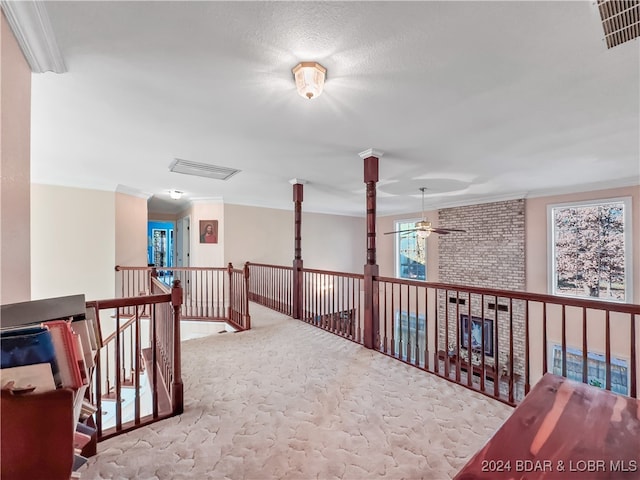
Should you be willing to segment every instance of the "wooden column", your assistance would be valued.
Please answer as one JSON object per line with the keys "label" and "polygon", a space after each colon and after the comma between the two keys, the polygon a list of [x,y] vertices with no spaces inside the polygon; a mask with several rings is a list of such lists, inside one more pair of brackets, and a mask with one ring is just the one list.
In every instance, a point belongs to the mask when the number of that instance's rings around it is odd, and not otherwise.
{"label": "wooden column", "polygon": [[303,265],[301,243],[302,209],[303,195],[303,182],[293,178],[291,182],[293,186],[294,216],[295,227],[294,234],[294,249],[293,272],[293,310],[292,315],[294,319],[302,319],[303,291]]}
{"label": "wooden column", "polygon": [[174,280],[171,292],[171,302],[173,310],[174,332],[173,345],[174,349],[173,356],[173,372],[172,395],[172,410],[174,414],[181,414],[184,410],[184,403],[183,384],[181,374],[181,334],[180,330],[181,312],[181,306],[183,302],[183,291],[180,280]]}
{"label": "wooden column", "polygon": [[363,339],[365,348],[379,349],[379,325],[378,284],[372,280],[379,275],[379,267],[376,262],[376,184],[379,179],[379,158],[383,153],[370,149],[359,154],[364,161],[364,181],[366,185],[366,218],[367,236],[366,243],[367,247],[366,262],[364,266],[364,326]]}

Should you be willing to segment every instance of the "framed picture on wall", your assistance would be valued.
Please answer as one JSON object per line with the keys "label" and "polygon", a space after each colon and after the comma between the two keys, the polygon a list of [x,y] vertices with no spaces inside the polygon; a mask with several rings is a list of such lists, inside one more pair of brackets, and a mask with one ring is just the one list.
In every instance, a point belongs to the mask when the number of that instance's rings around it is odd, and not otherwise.
{"label": "framed picture on wall", "polygon": [[[481,351],[482,347],[482,338],[483,334],[482,329],[482,325],[484,322],[484,344],[485,356],[493,357],[494,352],[493,343],[494,341],[493,320],[485,318],[483,323],[481,318],[472,315],[471,326],[471,338],[472,350],[477,351]],[[460,314],[460,343],[463,348],[468,348],[469,344],[469,316],[466,314]]]}
{"label": "framed picture on wall", "polygon": [[214,244],[218,243],[218,220],[200,220],[199,225],[200,243],[210,243]]}

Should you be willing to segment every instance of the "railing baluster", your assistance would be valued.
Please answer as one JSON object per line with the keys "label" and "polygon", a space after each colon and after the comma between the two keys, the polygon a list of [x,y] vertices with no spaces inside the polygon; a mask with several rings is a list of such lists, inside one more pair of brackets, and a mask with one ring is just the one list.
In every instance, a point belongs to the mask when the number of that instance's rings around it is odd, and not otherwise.
{"label": "railing baluster", "polygon": [[525,300],[525,356],[524,360],[525,370],[525,375],[524,394],[527,395],[530,390],[530,327],[530,304],[529,300]]}
{"label": "railing baluster", "polygon": [[561,344],[562,352],[562,376],[565,377],[567,376],[567,348],[566,325],[566,312],[565,305],[562,305],[561,312],[561,325],[562,333],[561,331],[562,340],[561,338],[562,346]]}
{"label": "railing baluster", "polygon": [[543,311],[542,312],[542,332],[543,336],[542,343],[542,361],[543,365],[542,374],[548,372],[547,355],[548,350],[547,339],[547,303],[543,301],[542,307]]}
{"label": "railing baluster", "polygon": [[414,365],[420,365],[419,356],[419,316],[418,293],[418,287],[414,285],[415,299],[415,340],[414,361]]}
{"label": "railing baluster", "polygon": [[388,348],[388,309],[387,296],[388,282],[380,282],[382,283],[381,287],[383,291],[384,312],[382,314],[382,310],[379,310],[383,316],[384,325],[383,348],[384,353],[388,353],[389,349]]}
{"label": "railing baluster", "polygon": [[605,327],[606,331],[605,344],[606,379],[606,390],[611,390],[611,343],[610,320],[610,312],[608,309],[605,313]]}
{"label": "railing baluster", "polygon": [[583,383],[588,383],[588,353],[587,322],[587,311],[585,307],[582,307],[582,372],[582,379]]}
{"label": "railing baluster", "polygon": [[[434,361],[434,371],[440,375],[440,364],[438,355],[439,353],[439,340],[440,337],[439,332],[439,320],[438,322],[439,315],[438,300],[439,292],[439,288],[435,286],[434,291],[435,304],[434,309],[434,344],[435,346],[433,355]],[[445,370],[448,360],[445,353]],[[447,352],[447,345],[445,345],[445,352]]]}
{"label": "railing baluster", "polygon": [[395,344],[396,346],[395,335],[395,286],[396,285],[392,284],[391,293],[391,309],[390,313],[391,319],[391,355],[396,357]]}
{"label": "railing baluster", "polygon": [[[461,366],[460,343],[461,326],[460,311],[460,291],[456,289],[456,307],[454,332],[456,345],[455,357],[456,371],[456,381],[460,383],[461,377]],[[445,352],[445,362],[449,364],[449,341],[447,338]],[[445,300],[445,308],[449,309],[448,304],[449,297],[447,292],[447,296]],[[470,304],[470,295],[469,297],[469,306]]]}
{"label": "railing baluster", "polygon": [[[485,390],[485,351],[485,299],[483,294],[481,297],[481,336],[480,359],[481,365],[480,386],[480,390],[484,392]],[[496,326],[498,322],[498,308],[497,299],[496,297],[495,309],[494,314],[495,322]],[[498,369],[498,358],[496,354],[494,357],[494,369]],[[494,374],[494,384],[499,383],[499,379]]]}
{"label": "railing baluster", "polygon": [[116,308],[115,345],[115,368],[114,368],[116,377],[115,380],[115,394],[116,402],[115,406],[116,414],[116,430],[120,431],[122,428],[121,393],[121,380],[120,376],[121,366],[121,359],[120,354],[121,348],[120,319],[120,308]]}
{"label": "railing baluster", "polygon": [[[472,336],[472,298],[470,294],[469,299],[468,324],[467,325],[467,357],[468,355],[467,364],[467,385],[472,387],[473,371],[473,359]],[[484,298],[481,296],[481,300]]]}
{"label": "railing baluster", "polygon": [[630,396],[634,398],[638,398],[637,385],[637,359],[636,336],[636,319],[637,315],[630,314]]}
{"label": "railing baluster", "polygon": [[141,372],[140,363],[141,352],[140,345],[140,322],[139,307],[136,307],[135,320],[135,343],[132,355],[135,357],[134,363],[133,382],[135,391],[134,410],[134,423],[139,426],[140,423],[141,410],[140,395],[140,370]]}
{"label": "railing baluster", "polygon": [[154,304],[152,308],[151,320],[150,324],[151,326],[151,345],[152,391],[152,414],[154,419],[158,418],[158,373],[157,369],[158,365],[158,336],[156,318],[156,305]]}
{"label": "railing baluster", "polygon": [[[494,298],[495,312],[494,335],[494,362],[495,366],[494,379],[494,395],[496,398],[500,398],[500,382],[498,377],[500,369],[499,362],[499,354],[500,350],[499,341],[499,333],[498,310],[498,298],[497,294]],[[484,317],[481,321],[481,327],[484,331]],[[482,296],[484,305],[484,293]]]}
{"label": "railing baluster", "polygon": [[428,305],[429,307],[428,298],[428,290],[427,286],[424,289],[424,307],[425,329],[425,335],[424,366],[425,370],[430,370],[429,345],[429,321],[428,312],[429,312]]}
{"label": "railing baluster", "polygon": [[[513,308],[513,299],[509,298],[509,303],[509,373],[509,402],[514,404],[514,341]],[[500,382],[500,372],[496,367],[496,381]],[[497,310],[496,312],[496,319],[497,317]]]}

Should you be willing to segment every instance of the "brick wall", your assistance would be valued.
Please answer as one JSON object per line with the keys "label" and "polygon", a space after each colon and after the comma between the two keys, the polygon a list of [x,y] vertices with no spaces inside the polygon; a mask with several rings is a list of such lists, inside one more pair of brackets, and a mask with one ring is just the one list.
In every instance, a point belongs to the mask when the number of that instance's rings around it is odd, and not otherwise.
{"label": "brick wall", "polygon": [[525,290],[525,199],[451,208],[439,210],[439,225],[444,228],[462,228],[467,233],[455,233],[447,235],[439,235],[439,278],[441,282],[480,287],[519,290]]}
{"label": "brick wall", "polygon": [[[439,211],[439,225],[444,228],[463,228],[466,232],[438,236],[439,248],[439,281],[443,283],[509,290],[525,291],[525,199],[507,201],[443,209]],[[524,304],[516,301],[512,303],[505,299],[470,294],[454,291],[439,292],[439,341],[440,349],[460,342],[459,319],[462,314],[491,320],[498,335],[497,345],[493,337],[493,356],[485,356],[485,364],[494,365],[497,357],[499,370],[508,365],[511,332],[513,333],[514,371],[523,376],[524,368]],[[448,323],[448,337],[445,342],[445,323]]]}

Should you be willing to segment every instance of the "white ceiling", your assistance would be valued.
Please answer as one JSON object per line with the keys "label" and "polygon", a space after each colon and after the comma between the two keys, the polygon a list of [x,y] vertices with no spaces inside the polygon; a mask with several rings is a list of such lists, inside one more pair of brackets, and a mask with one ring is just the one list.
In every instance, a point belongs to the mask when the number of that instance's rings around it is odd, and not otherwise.
{"label": "white ceiling", "polygon": [[[638,39],[607,51],[595,2],[71,2],[46,3],[68,74],[34,74],[32,85],[32,182],[154,194],[152,210],[176,211],[181,204],[168,198],[169,189],[183,190],[186,200],[222,199],[228,203],[292,209],[291,178],[306,179],[303,210],[363,216],[365,207],[362,161],[357,153],[370,148],[381,150],[378,213],[387,214],[420,210],[420,186],[428,187],[426,202],[429,208],[640,183],[640,60]],[[296,95],[291,70],[299,61],[318,61],[329,70],[324,95],[310,101]],[[240,173],[225,182],[168,172],[174,157],[240,169]]]}

